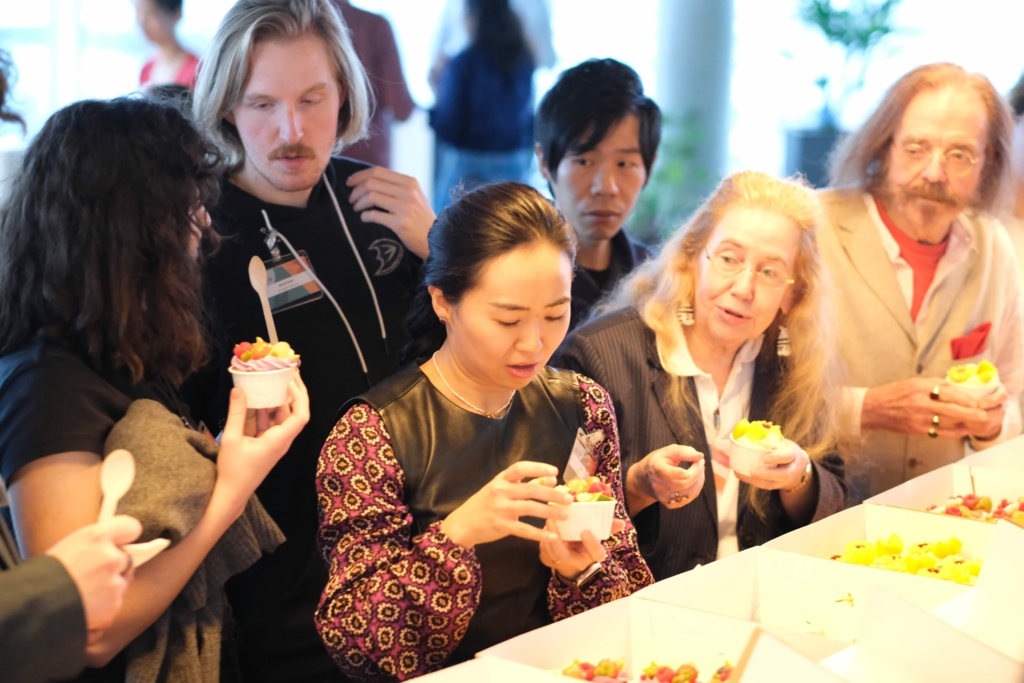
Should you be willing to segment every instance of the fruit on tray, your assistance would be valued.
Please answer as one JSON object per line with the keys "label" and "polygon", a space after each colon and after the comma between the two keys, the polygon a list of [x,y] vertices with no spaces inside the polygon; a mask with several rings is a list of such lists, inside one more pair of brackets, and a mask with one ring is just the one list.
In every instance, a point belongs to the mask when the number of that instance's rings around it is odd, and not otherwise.
{"label": "fruit on tray", "polygon": [[847,543],[842,554],[831,556],[833,560],[891,571],[951,581],[958,583],[974,585],[982,567],[981,558],[969,559],[962,554],[962,542],[955,537],[933,543],[924,542],[905,547],[903,540],[895,533],[887,539],[878,539],[873,543],[859,540]]}
{"label": "fruit on tray", "polygon": [[997,504],[988,496],[978,496],[974,494],[950,497],[944,504],[929,506],[926,510],[933,513],[960,517],[994,523],[1002,519],[1024,526],[1024,496],[1019,497],[1014,501],[1004,498]]}
{"label": "fruit on tray", "polygon": [[557,486],[556,490],[568,493],[573,496],[574,502],[597,502],[614,501],[613,493],[610,485],[602,481],[596,477],[591,476],[586,479],[576,479],[571,481],[564,485]]}
{"label": "fruit on tray", "polygon": [[599,683],[611,681],[628,681],[629,679],[624,670],[625,661],[622,657],[616,660],[602,659],[596,664],[574,660],[572,664],[564,668],[561,673],[565,676]]}

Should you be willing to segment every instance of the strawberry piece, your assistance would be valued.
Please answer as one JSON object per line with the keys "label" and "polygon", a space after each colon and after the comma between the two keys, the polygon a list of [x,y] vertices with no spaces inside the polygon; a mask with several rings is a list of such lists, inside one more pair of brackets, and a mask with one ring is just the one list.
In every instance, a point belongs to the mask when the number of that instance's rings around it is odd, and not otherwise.
{"label": "strawberry piece", "polygon": [[580,670],[583,680],[592,681],[595,675],[594,671],[595,667],[594,665],[589,663],[584,662],[579,665]]}
{"label": "strawberry piece", "polygon": [[591,483],[588,488],[587,493],[602,493],[603,491],[602,487],[602,483],[598,481],[594,481],[596,482]]}
{"label": "strawberry piece", "polygon": [[963,497],[962,504],[970,510],[974,510],[978,503],[979,499],[976,495],[972,494],[968,494]]}
{"label": "strawberry piece", "polygon": [[240,357],[247,351],[252,348],[252,344],[246,341],[247,342],[242,342],[236,345],[233,350],[233,354],[237,357]]}
{"label": "strawberry piece", "polygon": [[945,511],[945,514],[953,516],[958,516],[962,517],[963,513],[959,507],[952,506],[948,506]]}

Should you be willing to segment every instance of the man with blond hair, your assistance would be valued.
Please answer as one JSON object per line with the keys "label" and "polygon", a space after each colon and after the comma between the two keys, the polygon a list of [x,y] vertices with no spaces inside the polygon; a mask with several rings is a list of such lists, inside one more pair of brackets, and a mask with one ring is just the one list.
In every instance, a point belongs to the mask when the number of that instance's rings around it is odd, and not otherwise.
{"label": "man with blond hair", "polygon": [[[845,452],[853,498],[862,499],[964,457],[966,444],[981,449],[1021,433],[1019,395],[1024,384],[1021,313],[1015,259],[1006,231],[991,215],[1008,185],[1011,120],[1007,107],[986,77],[941,62],[913,70],[894,84],[866,123],[846,140],[832,161],[832,185],[841,188],[822,192],[821,198],[828,220],[818,239],[834,284],[840,352],[849,370],[847,401],[853,431],[860,433]],[[945,381],[947,370],[958,364],[977,363],[986,358],[997,366],[1001,383],[989,394],[977,399]]]}
{"label": "man with blond hair", "polygon": [[250,285],[249,265],[266,268],[268,305],[278,335],[300,354],[311,405],[310,423],[258,490],[259,498],[288,538],[284,545],[228,584],[228,595],[237,626],[238,660],[245,681],[304,681],[345,680],[324,648],[312,620],[328,571],[315,548],[318,525],[315,480],[318,456],[342,404],[398,370],[398,353],[409,339],[404,320],[426,250],[426,234],[435,217],[414,178],[333,155],[364,136],[371,109],[370,90],[346,28],[331,0],[239,0],[229,9],[200,68],[192,113],[220,145],[227,166],[220,203],[210,209],[216,227],[227,239],[207,266],[208,296],[216,343],[211,369],[192,380],[193,412],[217,432],[224,418],[232,382],[227,372],[235,343],[269,337],[261,301]]}

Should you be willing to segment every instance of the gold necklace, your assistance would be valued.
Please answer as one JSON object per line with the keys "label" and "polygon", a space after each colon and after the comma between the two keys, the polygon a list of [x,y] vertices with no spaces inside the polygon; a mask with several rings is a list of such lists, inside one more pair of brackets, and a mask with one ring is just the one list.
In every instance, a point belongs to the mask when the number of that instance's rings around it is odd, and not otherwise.
{"label": "gold necklace", "polygon": [[492,413],[484,410],[471,403],[457,392],[454,389],[448,382],[441,371],[436,359],[437,351],[432,357],[432,361],[436,371],[444,384],[453,395],[474,411],[488,418],[496,419],[502,416],[510,407],[516,393],[514,390],[508,402],[498,411]]}

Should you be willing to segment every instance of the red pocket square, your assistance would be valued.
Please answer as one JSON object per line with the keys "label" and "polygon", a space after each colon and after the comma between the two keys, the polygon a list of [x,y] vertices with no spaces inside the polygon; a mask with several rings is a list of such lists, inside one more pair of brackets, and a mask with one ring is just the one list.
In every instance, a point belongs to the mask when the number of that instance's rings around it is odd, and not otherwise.
{"label": "red pocket square", "polygon": [[951,348],[953,360],[960,360],[969,358],[983,353],[992,324],[988,322],[980,325],[972,331],[965,335],[951,340]]}

